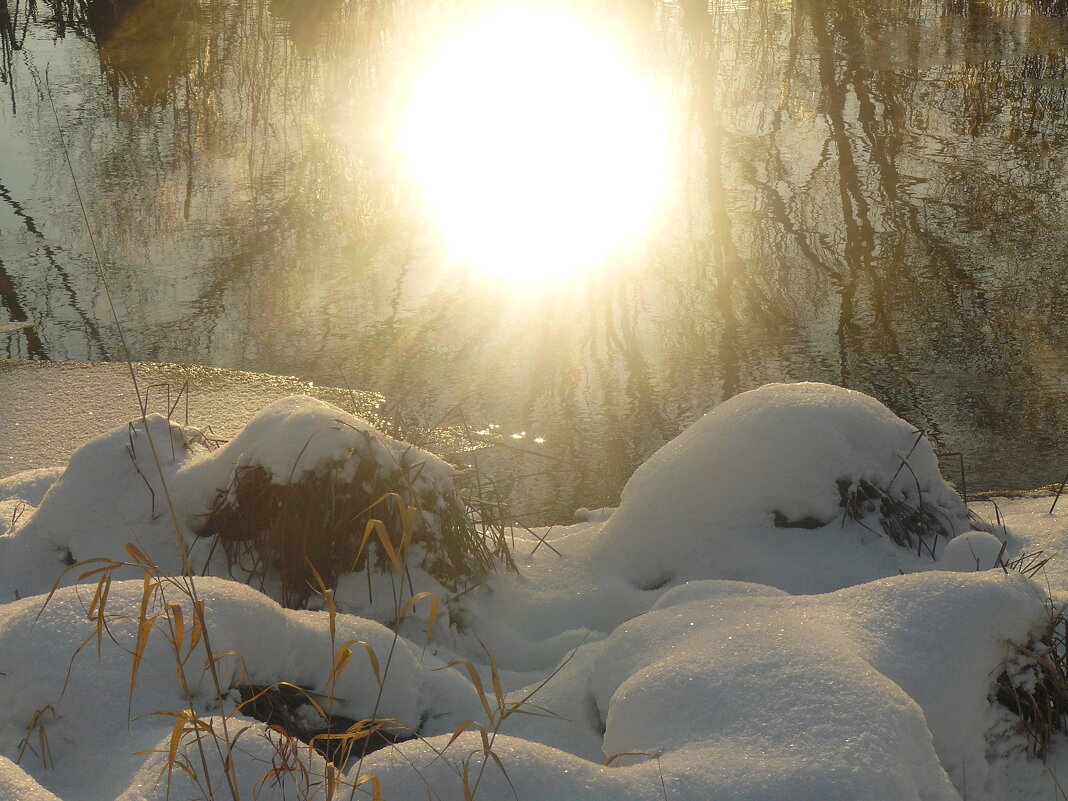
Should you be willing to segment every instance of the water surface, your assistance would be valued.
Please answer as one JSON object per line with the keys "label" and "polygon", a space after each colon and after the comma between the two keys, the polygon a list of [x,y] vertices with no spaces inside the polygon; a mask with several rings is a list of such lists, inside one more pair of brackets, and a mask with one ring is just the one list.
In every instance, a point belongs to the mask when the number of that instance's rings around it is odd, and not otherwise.
{"label": "water surface", "polygon": [[[1067,466],[1068,214],[1065,185],[1068,85],[1068,3],[944,0],[565,1],[598,19],[678,108],[670,197],[639,244],[574,283],[522,292],[451,263],[399,161],[393,133],[405,88],[434,34],[479,9],[480,0],[36,0],[0,0],[0,322],[31,321],[34,327],[0,331],[0,356],[102,361],[122,356],[59,140],[66,142],[133,358],[269,372],[383,393],[396,419],[425,426],[458,422],[554,459],[524,456],[495,467],[522,487],[529,519],[563,520],[574,507],[610,504],[636,465],[689,422],[728,396],[776,379],[828,381],[868,392],[929,433],[944,453],[963,452],[969,490],[1025,488],[1058,481]],[[946,455],[947,474],[957,475],[957,456]]]}

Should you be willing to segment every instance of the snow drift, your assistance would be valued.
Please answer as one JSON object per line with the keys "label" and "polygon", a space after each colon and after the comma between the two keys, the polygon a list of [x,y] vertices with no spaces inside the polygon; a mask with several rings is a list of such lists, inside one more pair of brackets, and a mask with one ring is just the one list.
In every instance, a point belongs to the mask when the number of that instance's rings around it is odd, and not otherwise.
{"label": "snow drift", "polygon": [[[618,565],[643,586],[669,585],[692,579],[718,577],[766,583],[796,592],[829,590],[896,572],[894,566],[911,570],[917,562],[900,551],[911,549],[929,561],[945,540],[971,528],[963,501],[942,478],[931,445],[922,434],[870,396],[826,384],[772,384],[734,397],[713,409],[641,465],[624,488],[619,509],[608,519],[590,554]],[[895,529],[912,515],[923,541],[900,542]]]}
{"label": "snow drift", "polygon": [[[0,482],[0,508],[21,510],[0,545],[0,678],[0,788],[20,798],[141,801],[225,796],[218,753],[199,758],[195,738],[173,739],[174,714],[191,708],[206,728],[243,732],[230,757],[243,792],[261,799],[325,798],[326,763],[315,751],[294,751],[284,736],[238,709],[243,689],[289,682],[330,701],[346,718],[393,718],[421,736],[339,768],[342,781],[373,773],[385,798],[480,798],[559,799],[852,799],[876,796],[893,801],[1026,798],[1045,791],[1060,756],[1045,767],[1031,756],[1011,714],[991,700],[999,668],[1049,620],[1045,590],[1023,575],[988,569],[1023,540],[975,530],[962,501],[940,475],[930,445],[917,431],[868,396],[821,384],[768,386],[723,403],[654,455],[628,482],[618,510],[587,513],[579,525],[514,535],[513,554],[520,571],[487,571],[482,584],[458,593],[416,569],[397,582],[388,566],[339,575],[332,601],[341,612],[284,609],[278,583],[262,582],[266,595],[229,578],[249,578],[208,550],[211,538],[196,535],[218,502],[234,500],[234,476],[256,467],[284,486],[323,470],[358,470],[354,457],[389,472],[404,464],[438,490],[451,486],[452,468],[319,401],[292,398],[268,408],[227,446],[210,451],[188,430],[155,415],[94,440],[76,452],[62,474],[38,472]],[[184,686],[166,635],[177,616],[189,627],[195,616],[189,596],[166,578],[147,604],[155,623],[131,694],[131,673],[147,596],[138,570],[117,571],[108,591],[107,635],[101,638],[95,590],[70,571],[46,606],[42,596],[72,559],[129,559],[125,543],[133,542],[170,575],[187,563],[217,575],[196,579],[209,634],[189,648]],[[448,609],[429,637],[410,621],[399,637],[378,621],[393,621],[397,604],[430,587]],[[913,529],[929,548],[898,542],[894,528],[911,508],[926,513]],[[214,776],[212,788],[185,772],[166,772],[170,752]],[[262,780],[281,759],[299,763],[285,785]],[[539,715],[503,714],[518,702]],[[341,676],[335,668],[345,647],[352,651]],[[361,600],[369,584],[383,603]]]}

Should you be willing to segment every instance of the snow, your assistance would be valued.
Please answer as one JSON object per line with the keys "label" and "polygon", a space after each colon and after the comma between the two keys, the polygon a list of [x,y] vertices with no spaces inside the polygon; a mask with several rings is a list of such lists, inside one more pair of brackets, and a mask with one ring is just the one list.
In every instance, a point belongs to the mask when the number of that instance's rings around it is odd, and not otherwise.
{"label": "snow", "polygon": [[426,466],[420,471],[419,478],[432,481],[450,478],[455,471],[436,456],[376,431],[366,422],[327,403],[308,396],[291,396],[277,401],[256,415],[241,432],[210,458],[199,463],[190,481],[226,487],[235,466],[260,466],[270,473],[275,483],[295,483],[323,463],[347,461],[354,453],[372,460],[384,469],[392,469],[403,463],[423,462]]}
{"label": "snow", "polygon": [[450,487],[455,470],[438,457],[374,431],[367,422],[310,396],[289,396],[265,407],[235,438],[214,451],[199,444],[200,432],[153,413],[97,437],[76,450],[58,478],[53,471],[27,472],[23,483],[10,479],[0,484],[0,513],[14,514],[19,500],[35,507],[30,515],[23,509],[16,525],[0,541],[0,597],[45,593],[68,562],[95,559],[127,560],[126,542],[134,542],[166,572],[182,572],[184,547],[195,562],[207,558],[209,544],[195,536],[218,493],[230,487],[236,470],[250,466],[264,467],[276,483],[296,482],[318,465],[369,460],[385,471],[411,467],[411,488],[417,495],[426,487]]}
{"label": "snow", "polygon": [[[746,581],[755,580],[795,592],[824,592],[911,567],[900,550],[870,530],[881,526],[871,517],[860,522],[843,520],[839,482],[851,487],[863,480],[911,503],[922,497],[956,534],[970,528],[963,502],[941,477],[929,442],[879,402],[860,393],[824,384],[773,384],[736,396],[714,408],[641,465],[623,489],[620,507],[605,523],[602,533],[591,545],[591,557],[611,562],[641,584],[675,583],[711,575]],[[805,521],[815,529],[775,526],[776,516],[787,522]]]}
{"label": "snow", "polygon": [[940,570],[969,572],[979,570],[988,570],[994,567],[1005,546],[1002,540],[987,532],[977,531],[969,531],[954,538],[947,543],[937,563]]}
{"label": "snow", "polygon": [[[467,592],[451,591],[418,568],[406,576],[346,574],[320,609],[284,609],[269,582],[263,592],[236,581],[196,529],[240,467],[262,466],[276,483],[293,482],[327,464],[416,465],[426,487],[451,486],[455,471],[437,457],[391,439],[341,409],[304,395],[268,403],[223,447],[208,449],[194,429],[157,414],[115,427],[75,448],[63,468],[28,470],[0,480],[0,484],[0,798],[152,801],[231,797],[219,748],[237,740],[228,764],[244,798],[326,798],[324,758],[238,710],[241,689],[290,681],[347,718],[393,719],[420,736],[379,750],[336,774],[342,782],[373,774],[384,798],[652,799],[851,799],[1008,801],[1052,797],[1068,765],[1068,742],[1058,734],[1046,763],[1033,756],[1010,711],[991,699],[1003,669],[1022,686],[1035,681],[1034,662],[1012,644],[1031,645],[1068,589],[1068,567],[1056,554],[1068,540],[1067,511],[1049,515],[1049,497],[997,501],[1003,525],[984,524],[941,477],[929,443],[872,397],[822,384],[770,385],[720,404],[642,465],[627,484],[618,509],[579,510],[576,525],[514,535],[516,573],[499,569]],[[926,504],[945,529],[927,550],[893,543],[876,507],[843,516],[843,487],[878,486],[893,503]],[[88,565],[63,573],[71,559],[132,560],[128,542],[150,556],[163,576],[145,584],[143,566],[113,566],[110,583]],[[391,627],[403,602],[426,588],[443,607],[429,634],[431,600],[422,599],[395,635]],[[194,712],[202,735],[172,740],[176,714]],[[1052,557],[1034,577],[1001,564],[1033,565]],[[206,638],[196,632],[196,599],[202,601]],[[137,642],[148,637],[132,683]],[[209,575],[182,579],[183,564]],[[181,767],[167,771],[170,748]]]}
{"label": "snow", "polygon": [[27,773],[5,756],[0,756],[0,797],[14,801],[57,801],[56,796],[46,790]]}

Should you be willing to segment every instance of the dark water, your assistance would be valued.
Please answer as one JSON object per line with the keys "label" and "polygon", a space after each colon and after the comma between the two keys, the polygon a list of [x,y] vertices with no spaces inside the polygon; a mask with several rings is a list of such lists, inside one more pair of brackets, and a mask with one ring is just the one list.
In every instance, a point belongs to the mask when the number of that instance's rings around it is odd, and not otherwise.
{"label": "dark water", "polygon": [[520,292],[450,266],[412,188],[400,178],[392,134],[402,93],[428,32],[472,11],[478,0],[0,0],[0,282],[1,322],[31,320],[34,328],[0,333],[0,356],[100,361],[122,357],[47,97],[51,91],[133,358],[273,372],[381,392],[395,403],[390,412],[416,424],[466,423],[549,456],[497,460],[503,481],[538,482],[540,497],[525,500],[540,519],[564,518],[571,508],[613,503],[623,481],[643,458],[718,401],[771,380],[825,380],[869,392],[930,433],[943,451],[964,453],[969,489],[1025,488],[1058,481],[1068,464],[1068,172],[1068,2],[864,1],[574,0],[601,22],[683,110],[675,141],[678,163],[667,208],[631,256],[562,288]]}

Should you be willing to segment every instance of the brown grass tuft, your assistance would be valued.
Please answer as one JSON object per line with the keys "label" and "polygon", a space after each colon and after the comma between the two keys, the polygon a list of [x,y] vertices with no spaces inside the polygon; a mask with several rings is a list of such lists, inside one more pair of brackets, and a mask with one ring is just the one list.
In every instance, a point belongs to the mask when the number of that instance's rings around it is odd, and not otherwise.
{"label": "brown grass tuft", "polygon": [[[198,534],[204,537],[216,537],[226,556],[232,576],[237,568],[262,587],[271,578],[281,582],[283,606],[302,609],[321,584],[333,589],[342,575],[365,570],[388,571],[402,552],[408,552],[404,564],[422,567],[446,588],[460,592],[481,581],[499,558],[511,565],[503,531],[494,531],[479,522],[450,480],[423,475],[425,463],[403,457],[389,467],[354,450],[347,459],[323,463],[294,481],[281,480],[259,465],[237,467],[229,487],[220,490]],[[370,538],[374,547],[365,547],[371,528],[389,535]]]}

